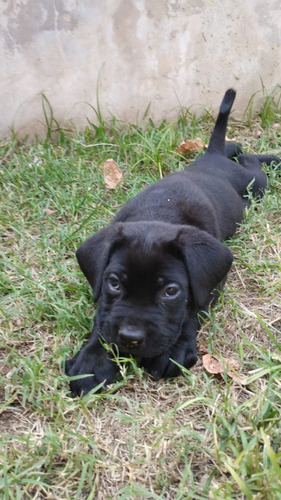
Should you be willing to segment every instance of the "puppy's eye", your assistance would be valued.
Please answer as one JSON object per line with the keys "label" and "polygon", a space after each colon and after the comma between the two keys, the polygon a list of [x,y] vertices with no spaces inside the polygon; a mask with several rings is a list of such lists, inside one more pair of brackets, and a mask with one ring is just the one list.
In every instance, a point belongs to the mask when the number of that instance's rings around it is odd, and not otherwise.
{"label": "puppy's eye", "polygon": [[120,290],[120,283],[119,279],[115,274],[111,274],[108,278],[108,285],[110,290],[114,292],[119,292]]}
{"label": "puppy's eye", "polygon": [[178,285],[174,283],[170,283],[164,290],[163,295],[164,298],[170,298],[170,299],[174,298],[178,296],[180,292],[180,289]]}

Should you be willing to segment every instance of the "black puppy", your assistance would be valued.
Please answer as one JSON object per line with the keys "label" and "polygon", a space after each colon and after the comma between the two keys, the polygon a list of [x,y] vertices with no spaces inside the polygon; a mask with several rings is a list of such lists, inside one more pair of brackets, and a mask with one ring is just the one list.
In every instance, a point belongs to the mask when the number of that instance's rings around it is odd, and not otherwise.
{"label": "black puppy", "polygon": [[140,193],[119,211],[110,225],[85,241],[77,250],[77,259],[82,270],[93,289],[95,300],[99,300],[98,308],[91,337],[87,345],[72,359],[66,362],[66,373],[71,376],[85,376],[71,381],[71,389],[73,396],[85,394],[99,384],[107,385],[114,380],[118,367],[104,343],[113,344],[121,355],[132,355],[138,358],[143,366],[156,378],[177,376],[180,372],[179,364],[189,369],[197,361],[196,346],[196,337],[199,326],[198,314],[207,309],[225,280],[233,259],[231,252],[221,241],[233,235],[248,203],[247,187],[250,183],[253,195],[262,196],[268,181],[261,169],[261,163],[281,162],[277,157],[262,155],[243,155],[239,145],[232,143],[225,145],[225,137],[227,121],[235,96],[235,91],[231,89],[225,93],[207,152],[181,172],[174,173],[152,185]]}

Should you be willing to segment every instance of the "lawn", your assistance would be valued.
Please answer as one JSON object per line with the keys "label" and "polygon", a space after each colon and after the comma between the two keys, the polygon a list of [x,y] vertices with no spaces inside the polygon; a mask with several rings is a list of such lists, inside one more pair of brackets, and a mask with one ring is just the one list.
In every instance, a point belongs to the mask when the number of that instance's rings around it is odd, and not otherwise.
{"label": "lawn", "polygon": [[[59,128],[54,119],[46,119],[46,139],[32,142],[18,140],[16,136],[1,143],[1,200],[0,219],[2,231],[1,262],[1,309],[2,321],[0,379],[1,410],[0,415],[0,490],[2,499],[123,499],[245,499],[268,500],[281,499],[281,260],[280,237],[281,219],[280,172],[273,168],[267,168],[270,184],[265,196],[259,203],[254,201],[234,238],[227,243],[236,257],[222,296],[200,331],[198,338],[199,361],[195,367],[175,380],[154,382],[132,359],[119,359],[120,379],[104,392],[74,399],[70,398],[68,380],[64,373],[65,360],[77,352],[90,334],[95,308],[90,289],[76,262],[75,250],[84,239],[109,222],[118,209],[141,189],[191,161],[196,153],[185,158],[175,151],[183,139],[200,137],[206,143],[214,122],[210,112],[199,118],[184,109],[175,123],[154,124],[149,118],[139,125],[122,124],[115,119],[105,123],[99,113],[99,125],[90,124],[82,133],[70,133]],[[264,106],[260,117],[243,122],[230,120],[228,137],[242,142],[247,152],[281,154],[281,133],[280,112],[269,113]],[[124,175],[117,189],[106,189],[101,164],[111,157],[115,160]],[[202,356],[207,353],[217,356],[225,367],[219,375],[210,374],[203,366]],[[244,383],[226,374],[225,358],[237,361],[236,373]]]}

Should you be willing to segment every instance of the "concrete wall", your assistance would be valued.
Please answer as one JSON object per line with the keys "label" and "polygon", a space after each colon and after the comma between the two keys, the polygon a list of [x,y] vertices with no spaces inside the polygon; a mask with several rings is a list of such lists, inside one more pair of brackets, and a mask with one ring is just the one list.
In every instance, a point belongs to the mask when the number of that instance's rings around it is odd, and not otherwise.
{"label": "concrete wall", "polygon": [[0,136],[8,136],[11,125],[21,135],[42,132],[43,115],[41,93],[45,94],[51,104],[56,118],[61,125],[71,119],[79,128],[86,124],[85,116],[94,121],[94,113],[90,106],[97,106],[97,93],[104,118],[114,115],[118,118],[135,122],[142,119],[144,113],[151,102],[149,113],[155,120],[165,118],[174,119],[182,105],[196,110],[203,106],[216,110],[222,95],[228,86],[233,86],[238,92],[235,108],[238,117],[244,111],[249,99],[254,92],[261,89],[261,79],[269,92],[281,81],[281,0],[174,0],[3,0],[0,4],[0,62],[1,66],[0,101]]}

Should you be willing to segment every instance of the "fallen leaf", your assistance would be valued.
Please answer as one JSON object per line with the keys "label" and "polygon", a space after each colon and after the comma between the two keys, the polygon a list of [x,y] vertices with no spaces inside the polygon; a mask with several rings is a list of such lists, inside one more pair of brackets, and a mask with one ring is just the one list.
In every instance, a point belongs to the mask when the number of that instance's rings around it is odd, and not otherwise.
{"label": "fallen leaf", "polygon": [[187,140],[183,141],[180,145],[176,150],[177,152],[182,153],[186,153],[197,152],[204,148],[205,146],[201,138],[197,138],[194,140]]}
{"label": "fallen leaf", "polygon": [[221,362],[218,358],[217,356],[212,355],[208,354],[203,355],[202,359],[204,368],[210,373],[215,374],[219,374],[224,373],[223,367]]}
{"label": "fallen leaf", "polygon": [[116,162],[112,159],[108,159],[105,163],[101,164],[103,171],[104,178],[105,184],[108,189],[115,189],[119,184],[122,179],[123,175],[118,166]]}
{"label": "fallen leaf", "polygon": [[46,213],[48,215],[52,215],[56,213],[56,210],[48,209],[44,209],[44,213]]}
{"label": "fallen leaf", "polygon": [[248,383],[248,377],[246,375],[230,372],[232,371],[228,371],[227,373],[229,377],[233,379],[236,382],[240,383],[242,385],[247,385]]}
{"label": "fallen leaf", "polygon": [[227,358],[223,357],[220,359],[217,355],[204,354],[202,358],[204,369],[210,373],[215,374],[222,374],[226,372],[228,376],[237,382],[243,385],[247,384],[248,377],[244,375],[238,373],[239,367],[240,369],[239,363],[235,360],[231,358]]}

